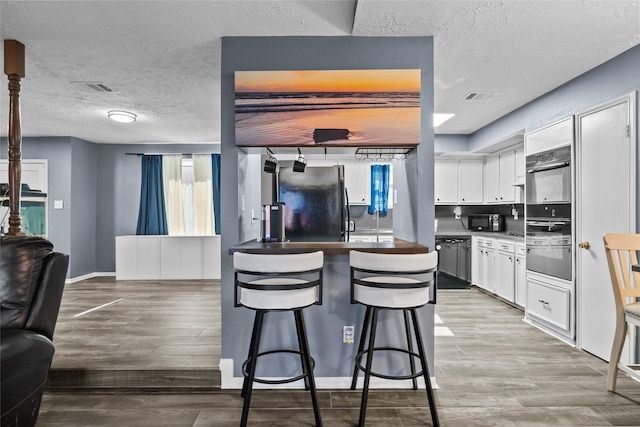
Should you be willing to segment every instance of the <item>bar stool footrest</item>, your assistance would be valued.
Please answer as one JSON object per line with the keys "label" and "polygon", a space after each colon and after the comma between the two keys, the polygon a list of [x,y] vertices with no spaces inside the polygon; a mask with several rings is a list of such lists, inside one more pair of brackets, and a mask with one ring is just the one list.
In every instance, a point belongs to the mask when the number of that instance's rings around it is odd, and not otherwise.
{"label": "bar stool footrest", "polygon": [[[423,370],[421,370],[413,374],[405,375],[390,375],[378,373],[373,371],[369,372],[370,375],[380,378],[392,380],[404,380],[416,378],[423,376]],[[412,352],[402,348],[388,347],[375,347],[373,351],[392,351],[401,352],[409,355],[420,360],[420,356],[417,352]],[[366,372],[366,368],[361,364],[361,358],[370,350],[366,349],[362,351],[357,353],[355,360],[355,365],[361,372]]]}
{"label": "bar stool footrest", "polygon": [[[309,373],[302,372],[304,373],[294,377],[277,380],[269,380],[261,378],[254,377],[253,381],[264,384],[284,384],[293,382],[309,377]],[[287,353],[296,354],[302,356],[302,352],[294,350],[284,349],[277,349],[258,353],[257,358],[266,355],[280,353]],[[248,377],[247,366],[251,359],[250,357],[243,362],[242,367],[242,373],[244,377]],[[311,365],[312,371],[315,367],[315,360],[311,357],[309,357]]]}

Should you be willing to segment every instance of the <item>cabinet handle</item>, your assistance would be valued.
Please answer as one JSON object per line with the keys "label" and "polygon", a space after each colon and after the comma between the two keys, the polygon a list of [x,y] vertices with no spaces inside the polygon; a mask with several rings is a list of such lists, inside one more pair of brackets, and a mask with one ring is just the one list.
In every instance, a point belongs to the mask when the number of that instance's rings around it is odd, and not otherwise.
{"label": "cabinet handle", "polygon": [[544,305],[547,305],[548,307],[549,303],[548,301],[545,301],[541,299],[537,300]]}
{"label": "cabinet handle", "polygon": [[509,257],[509,261],[513,262],[511,261],[513,261],[512,257]]}

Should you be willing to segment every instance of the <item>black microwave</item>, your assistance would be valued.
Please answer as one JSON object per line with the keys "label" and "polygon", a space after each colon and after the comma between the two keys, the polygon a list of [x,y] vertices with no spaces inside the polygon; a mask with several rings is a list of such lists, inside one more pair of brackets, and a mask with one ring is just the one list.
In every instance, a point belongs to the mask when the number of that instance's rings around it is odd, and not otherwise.
{"label": "black microwave", "polygon": [[468,229],[471,231],[500,232],[504,231],[504,226],[505,222],[504,215],[498,214],[481,214],[477,215],[468,215]]}

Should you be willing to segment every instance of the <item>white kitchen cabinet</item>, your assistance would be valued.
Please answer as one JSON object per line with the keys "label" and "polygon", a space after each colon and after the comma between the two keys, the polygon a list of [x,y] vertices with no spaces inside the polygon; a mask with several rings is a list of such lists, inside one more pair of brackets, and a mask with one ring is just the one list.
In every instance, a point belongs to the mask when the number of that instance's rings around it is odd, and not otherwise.
{"label": "white kitchen cabinet", "polygon": [[[472,252],[472,281],[479,287],[489,291],[495,294],[495,239],[474,236],[476,242],[475,247]],[[472,238],[472,248],[474,247],[474,243]],[[475,279],[473,276],[475,272]]]}
{"label": "white kitchen cabinet", "polygon": [[434,164],[434,188],[435,204],[454,204],[458,202],[458,160],[436,160]]}
{"label": "white kitchen cabinet", "polygon": [[524,146],[523,146],[515,151],[515,183],[519,185],[525,185],[525,180],[526,172],[525,163]]}
{"label": "white kitchen cabinet", "polygon": [[220,279],[220,236],[116,236],[116,280],[150,280],[154,279],[165,280],[188,279]]}
{"label": "white kitchen cabinet", "polygon": [[522,243],[517,243],[516,246],[515,283],[515,303],[522,307],[526,307],[526,246]]}
{"label": "white kitchen cabinet", "polygon": [[484,165],[482,160],[460,160],[458,164],[458,202],[462,204],[467,203],[483,203],[483,175]]}
{"label": "white kitchen cabinet", "polygon": [[461,160],[444,159],[440,160],[436,160],[434,166],[434,191],[436,204],[461,204],[482,203],[483,199],[483,170],[484,166],[482,160]]}
{"label": "white kitchen cabinet", "polygon": [[509,151],[499,156],[500,170],[499,172],[500,176],[500,196],[500,202],[516,202],[516,188],[514,186],[516,175],[516,158],[515,151]]}
{"label": "white kitchen cabinet", "polygon": [[527,279],[528,292],[527,313],[530,320],[541,322],[548,328],[562,334],[568,334],[571,328],[571,291],[565,287],[557,285],[545,280],[539,280],[533,276]]}
{"label": "white kitchen cabinet", "polygon": [[499,240],[497,243],[498,249],[495,261],[495,293],[505,299],[513,303],[515,299],[515,243],[511,241],[505,241]]}
{"label": "white kitchen cabinet", "polygon": [[485,167],[485,178],[484,182],[485,186],[485,202],[490,203],[499,203],[500,191],[499,156],[494,156],[486,158]]}
{"label": "white kitchen cabinet", "polygon": [[496,281],[495,268],[495,239],[485,239],[484,262],[483,268],[484,276],[485,289],[495,294]]}
{"label": "white kitchen cabinet", "polygon": [[485,263],[484,254],[485,250],[484,239],[483,237],[476,236],[472,236],[472,283],[483,289],[486,288],[485,281]]}
{"label": "white kitchen cabinet", "polygon": [[352,162],[344,165],[345,181],[345,186],[347,189],[349,197],[349,203],[353,205],[369,205],[371,192],[370,184],[371,178],[371,164],[364,162]]}
{"label": "white kitchen cabinet", "polygon": [[499,155],[488,157],[485,163],[485,202],[490,203],[512,203],[517,202],[516,197],[516,187],[514,187],[516,176],[516,155],[515,150],[508,151]]}

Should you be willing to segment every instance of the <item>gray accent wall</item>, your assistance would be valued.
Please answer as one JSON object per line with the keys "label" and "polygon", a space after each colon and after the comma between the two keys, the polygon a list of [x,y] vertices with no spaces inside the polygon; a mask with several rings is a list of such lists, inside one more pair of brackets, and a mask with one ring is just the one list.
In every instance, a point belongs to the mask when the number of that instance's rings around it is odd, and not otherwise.
{"label": "gray accent wall", "polygon": [[96,269],[96,254],[97,246],[96,233],[98,224],[96,207],[98,182],[97,181],[97,160],[98,146],[79,139],[71,138],[71,161],[70,198],[65,207],[69,211],[70,219],[70,262],[70,276],[74,277],[94,273]]}
{"label": "gray accent wall", "polygon": [[[256,238],[255,230],[250,226],[250,209],[260,212],[261,198],[260,186],[262,165],[260,159],[260,150],[245,150],[235,145],[234,90],[234,72],[242,70],[403,69],[421,69],[421,143],[401,166],[394,165],[394,183],[405,184],[406,192],[399,192],[398,203],[394,208],[394,234],[404,239],[432,246],[434,241],[433,230],[434,209],[433,204],[433,162],[434,142],[432,125],[433,103],[433,41],[431,37],[225,37],[222,41],[221,105],[222,203],[222,358],[235,360],[235,376],[240,376],[240,365],[246,356],[252,320],[251,313],[233,306],[233,266],[229,248],[239,243]],[[433,343],[433,307],[429,305],[422,320],[426,342]],[[433,346],[428,344],[430,365],[433,369]],[[327,376],[319,367],[317,376]],[[402,220],[396,222],[396,214]]]}
{"label": "gray accent wall", "polygon": [[[71,137],[29,137],[22,140],[22,157],[26,159],[48,159],[48,236],[57,251],[69,254],[70,262],[68,277],[73,278],[97,272],[115,273],[115,237],[121,235],[135,235],[140,193],[141,171],[141,161],[139,156],[126,154],[131,153],[220,153],[220,145],[213,144],[97,144]],[[6,159],[7,147],[7,138],[0,138],[0,149]],[[53,200],[63,200],[65,209],[53,210]]]}

